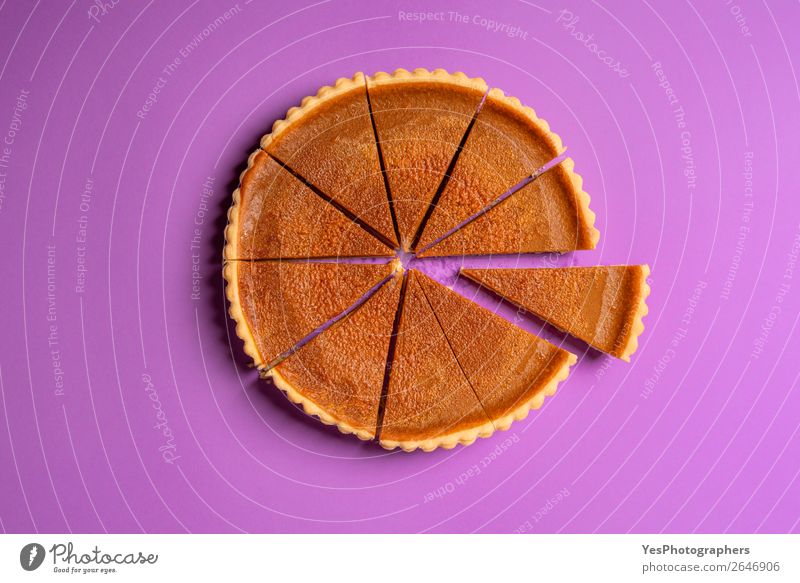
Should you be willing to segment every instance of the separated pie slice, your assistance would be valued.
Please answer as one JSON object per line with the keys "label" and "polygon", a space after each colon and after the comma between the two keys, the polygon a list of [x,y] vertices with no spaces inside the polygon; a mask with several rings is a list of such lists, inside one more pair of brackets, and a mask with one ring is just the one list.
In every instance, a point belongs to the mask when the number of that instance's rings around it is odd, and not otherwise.
{"label": "separated pie slice", "polygon": [[328,257],[389,256],[393,254],[393,250],[353,222],[328,202],[321,198],[299,180],[262,151],[258,151],[251,157],[248,169],[243,175],[240,188],[234,195],[234,204],[229,213],[229,224],[226,234],[225,259],[237,259],[324,258]]}
{"label": "separated pie slice", "polygon": [[225,264],[224,274],[228,283],[226,291],[231,304],[230,313],[237,323],[237,333],[245,342],[245,351],[260,369],[294,347],[301,340],[321,326],[349,308],[380,282],[392,273],[395,264],[376,265],[264,261],[230,261]]}
{"label": "separated pie slice", "polygon": [[393,245],[397,244],[368,105],[364,75],[358,72],[352,79],[339,79],[334,87],[323,87],[315,97],[306,97],[299,108],[291,108],[286,118],[275,123],[272,133],[262,138],[261,148],[378,231]]}
{"label": "separated pie slice", "polygon": [[318,416],[324,423],[337,425],[342,432],[355,434],[362,439],[372,439],[374,435],[394,317],[399,304],[402,275],[398,274],[377,291],[373,296],[343,319],[321,333],[291,356],[267,373],[292,401],[301,404],[308,414]]}
{"label": "separated pie slice", "polygon": [[428,451],[437,447],[452,448],[458,443],[470,444],[479,436],[489,436],[494,428],[459,365],[417,279],[415,271],[410,271],[397,334],[397,343],[391,367],[383,417],[379,421],[380,443],[388,449],[399,447],[408,451],[419,448]]}
{"label": "separated pie slice", "polygon": [[560,329],[607,353],[627,361],[638,346],[638,337],[643,330],[642,318],[647,314],[646,300],[650,290],[646,280],[650,269],[645,265],[630,266],[611,266],[523,269],[462,269],[463,274],[518,306],[538,316]]}
{"label": "separated pie slice", "polygon": [[394,74],[379,73],[368,79],[368,91],[373,115],[403,248],[408,250],[415,233],[449,166],[488,88],[482,79],[471,79],[460,73],[451,75],[440,69],[430,72],[422,68],[411,72],[399,68]]}
{"label": "separated pie slice", "polygon": [[453,172],[430,217],[415,249],[421,249],[481,209],[559,155],[563,149],[560,138],[550,131],[548,124],[538,118],[532,109],[522,106],[518,100],[506,96],[499,89],[492,89],[488,94],[455,165]]}
{"label": "separated pie slice", "polygon": [[492,312],[470,301],[420,273],[421,285],[434,311],[461,366],[487,414],[497,429],[507,429],[513,421],[526,417],[530,409],[540,408],[546,396],[554,395],[558,383],[567,377],[570,366],[576,362],[575,356],[519,328]]}
{"label": "separated pie slice", "polygon": [[581,189],[582,178],[573,171],[574,165],[572,159],[567,159],[542,174],[476,219],[419,254],[420,257],[464,255],[483,255],[552,252],[593,249],[599,238],[599,232],[593,227],[595,215],[589,208],[589,196]]}

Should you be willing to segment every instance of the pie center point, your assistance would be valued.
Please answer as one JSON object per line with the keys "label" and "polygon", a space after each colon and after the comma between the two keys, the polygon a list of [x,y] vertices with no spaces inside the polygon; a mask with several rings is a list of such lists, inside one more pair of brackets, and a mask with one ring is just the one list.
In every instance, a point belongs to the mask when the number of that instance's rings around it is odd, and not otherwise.
{"label": "pie center point", "polygon": [[404,249],[398,249],[396,253],[396,258],[400,263],[403,269],[409,269],[411,266],[411,264],[415,258],[415,254],[413,252],[402,250]]}

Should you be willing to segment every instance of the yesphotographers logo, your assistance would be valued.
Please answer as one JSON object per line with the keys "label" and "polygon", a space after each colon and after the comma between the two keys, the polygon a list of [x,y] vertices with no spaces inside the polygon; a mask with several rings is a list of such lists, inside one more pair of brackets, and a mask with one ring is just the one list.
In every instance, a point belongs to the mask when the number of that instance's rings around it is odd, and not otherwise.
{"label": "yesphotographers logo", "polygon": [[23,569],[27,571],[33,571],[40,567],[44,560],[46,553],[44,547],[37,543],[29,543],[23,547],[20,553],[20,563]]}

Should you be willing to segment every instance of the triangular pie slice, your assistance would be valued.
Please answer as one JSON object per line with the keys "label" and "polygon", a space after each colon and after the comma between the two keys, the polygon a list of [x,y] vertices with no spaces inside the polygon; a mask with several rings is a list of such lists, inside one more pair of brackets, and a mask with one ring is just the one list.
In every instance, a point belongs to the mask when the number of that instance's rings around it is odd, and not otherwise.
{"label": "triangular pie slice", "polygon": [[228,261],[223,270],[228,284],[226,291],[231,304],[230,313],[237,323],[237,335],[245,341],[245,352],[252,357],[256,366],[264,367],[294,347],[298,342],[330,320],[344,312],[393,271],[394,263],[380,265],[267,261]]}
{"label": "triangular pie slice", "polygon": [[515,269],[461,269],[463,274],[514,304],[536,315],[558,328],[584,341],[602,351],[627,361],[638,346],[638,337],[643,330],[642,318],[647,314],[646,300],[650,290],[646,280],[650,272],[647,265],[622,266]]}
{"label": "triangular pie slice", "polygon": [[599,238],[599,232],[593,227],[595,215],[589,208],[589,197],[582,189],[582,179],[574,170],[573,161],[569,158],[539,176],[476,219],[419,254],[420,257],[558,252],[593,249]]}
{"label": "triangular pie slice", "polygon": [[399,302],[402,277],[399,273],[362,305],[345,317],[318,335],[294,354],[267,373],[292,401],[302,405],[307,414],[316,416],[325,423],[337,425],[342,432],[355,434],[365,440],[374,438],[376,423],[394,318]]}
{"label": "triangular pie slice", "polygon": [[470,79],[462,73],[449,74],[441,68],[433,71],[418,69],[411,72],[399,68],[394,74],[380,73],[367,79],[368,91],[373,115],[403,248],[407,250],[428,206],[444,177],[456,151],[488,88],[482,79]]}
{"label": "triangular pie slice", "polygon": [[415,249],[421,249],[461,222],[474,214],[559,155],[563,149],[560,138],[552,132],[546,122],[538,118],[532,109],[522,106],[517,99],[505,96],[503,92],[493,88],[488,94],[459,156],[449,180],[430,217]]}
{"label": "triangular pie slice", "polygon": [[251,158],[247,171],[243,174],[240,188],[234,194],[234,204],[229,213],[229,223],[226,233],[225,259],[259,259],[320,258],[393,255],[393,250],[356,224],[259,149]]}
{"label": "triangular pie slice", "polygon": [[323,87],[314,97],[305,97],[300,107],[290,108],[286,118],[275,123],[272,133],[262,138],[261,148],[274,157],[378,231],[387,239],[396,244],[388,198],[381,170],[376,141],[369,110],[364,74],[358,73],[351,79],[339,79],[333,87]]}
{"label": "triangular pie slice", "polygon": [[389,449],[400,447],[407,451],[419,448],[428,451],[438,447],[451,448],[459,443],[470,444],[478,437],[491,435],[494,428],[459,365],[413,271],[410,271],[397,334],[397,342],[390,373],[384,413],[380,429],[380,444]]}
{"label": "triangular pie slice", "polygon": [[494,313],[463,297],[424,275],[419,273],[419,279],[426,296],[433,309],[462,368],[485,410],[497,429],[507,429],[514,420],[523,419],[531,409],[540,408],[546,396],[554,395],[558,383],[568,376],[570,366],[577,361],[574,355],[516,326]]}

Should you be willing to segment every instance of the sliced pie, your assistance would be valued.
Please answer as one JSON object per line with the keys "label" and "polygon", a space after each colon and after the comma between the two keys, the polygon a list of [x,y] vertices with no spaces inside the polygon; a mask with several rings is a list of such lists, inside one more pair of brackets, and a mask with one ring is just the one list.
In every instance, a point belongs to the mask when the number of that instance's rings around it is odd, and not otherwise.
{"label": "sliced pie", "polygon": [[463,372],[425,296],[414,271],[410,271],[402,310],[400,314],[396,348],[391,366],[383,416],[379,420],[380,443],[388,449],[399,447],[408,451],[419,448],[428,451],[437,447],[452,448],[458,443],[470,444],[479,436],[489,436],[495,429]]}
{"label": "sliced pie", "polygon": [[450,74],[440,69],[430,72],[422,68],[411,72],[399,68],[394,74],[379,73],[367,79],[368,90],[373,116],[403,248],[408,250],[415,233],[446,174],[448,168],[488,88],[482,79],[471,79],[460,73]]}
{"label": "sliced pie", "polygon": [[234,194],[234,203],[229,212],[229,225],[226,231],[227,244],[225,251],[225,259],[270,259],[375,256],[392,256],[394,251],[351,220],[259,149],[251,158],[248,168],[243,174],[240,188]]}
{"label": "sliced pie", "polygon": [[393,263],[384,265],[266,261],[228,261],[225,266],[225,276],[228,282],[227,294],[231,304],[230,313],[237,323],[237,333],[245,342],[245,351],[260,368],[268,365],[291,349],[308,335],[349,308],[380,282],[391,274],[395,267]]}
{"label": "sliced pie", "polygon": [[[564,150],[560,138],[551,131],[547,123],[537,117],[533,110],[522,106],[517,99],[505,96],[501,90],[493,89],[489,93],[466,140],[447,185],[436,204],[415,249],[422,249],[511,189],[557,157]],[[563,199],[557,203],[566,208],[581,208],[589,203],[575,189],[572,181],[567,181],[562,190],[552,193]]]}
{"label": "sliced pie", "polygon": [[454,353],[484,409],[497,429],[507,429],[514,420],[525,418],[530,410],[541,407],[545,397],[553,395],[559,382],[567,377],[570,366],[576,362],[576,356],[521,329],[494,313],[459,295],[423,274],[419,274],[418,278]]}
{"label": "sliced pie", "polygon": [[[373,439],[386,448],[431,449],[470,443],[521,418],[551,395],[576,359],[574,355],[528,333],[416,271],[403,272],[399,259],[410,251],[418,257],[527,253],[593,249],[598,238],[588,200],[571,159],[562,160],[561,139],[531,110],[498,90],[487,91],[484,81],[438,70],[416,70],[341,79],[290,110],[250,157],[228,215],[223,273],[236,331],[259,370],[308,413],[363,439]],[[648,288],[646,266],[513,270],[464,270],[467,276],[558,327],[627,361],[641,332]],[[386,264],[372,264],[373,257],[398,256]]]}
{"label": "sliced pie", "polygon": [[300,107],[290,109],[285,119],[275,123],[272,133],[263,138],[261,144],[262,149],[375,229],[393,245],[397,244],[371,120],[364,74],[358,73],[351,79],[339,79],[334,87],[324,87],[313,97],[306,97]]}
{"label": "sliced pie", "polygon": [[595,216],[588,206],[589,197],[582,190],[582,178],[573,171],[574,163],[569,158],[547,171],[471,222],[419,254],[418,257],[560,252],[595,248],[600,233],[593,227]]}
{"label": "sliced pie", "polygon": [[519,269],[461,269],[464,275],[518,306],[540,317],[545,321],[603,351],[626,361],[638,346],[638,337],[643,330],[642,318],[647,314],[646,300],[650,290],[646,280],[650,272],[647,265],[613,266]]}
{"label": "sliced pie", "polygon": [[307,414],[316,416],[326,423],[337,425],[342,432],[355,434],[362,439],[372,439],[374,435],[394,318],[399,302],[402,276],[398,273],[362,305],[319,335],[267,373],[292,401],[302,405]]}

